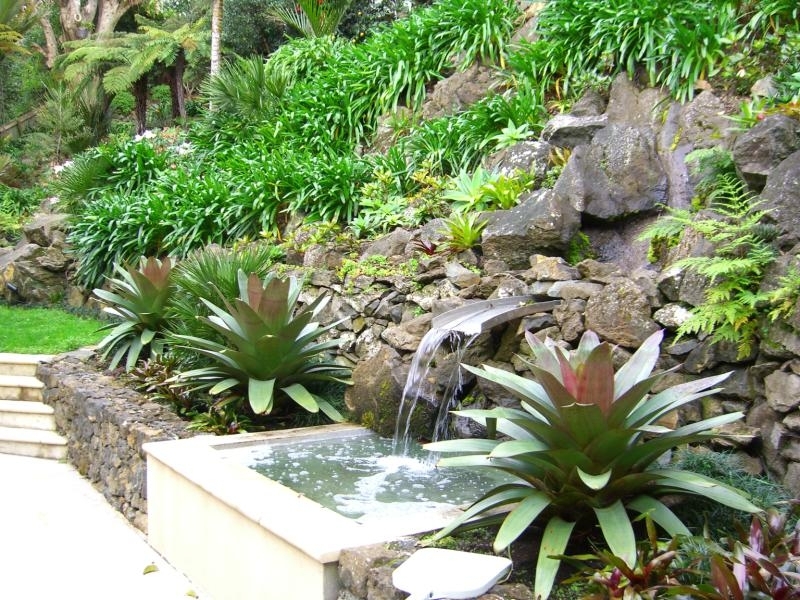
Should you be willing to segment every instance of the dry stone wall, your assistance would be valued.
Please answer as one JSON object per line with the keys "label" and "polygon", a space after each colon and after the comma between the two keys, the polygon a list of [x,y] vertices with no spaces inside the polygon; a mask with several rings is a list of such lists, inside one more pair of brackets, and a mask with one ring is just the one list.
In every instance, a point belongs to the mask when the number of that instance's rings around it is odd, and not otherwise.
{"label": "dry stone wall", "polygon": [[80,352],[58,357],[50,363],[40,364],[37,375],[44,382],[43,401],[55,409],[56,425],[59,431],[66,435],[68,443],[68,460],[102,492],[108,502],[119,511],[136,527],[145,532],[147,527],[146,457],[142,450],[143,443],[189,437],[195,434],[186,430],[186,424],[162,405],[151,402],[144,396],[125,386],[118,379],[106,374],[93,363],[90,352]]}

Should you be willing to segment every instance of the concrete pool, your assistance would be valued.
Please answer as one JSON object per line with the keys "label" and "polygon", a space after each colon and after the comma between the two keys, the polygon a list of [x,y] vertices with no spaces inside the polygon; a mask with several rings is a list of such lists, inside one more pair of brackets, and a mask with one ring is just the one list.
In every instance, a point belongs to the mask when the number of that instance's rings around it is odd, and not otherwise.
{"label": "concrete pool", "polygon": [[372,435],[368,429],[351,425],[329,425],[320,427],[237,435],[225,437],[201,436],[189,439],[145,444],[147,463],[148,535],[149,543],[172,564],[205,590],[216,600],[280,599],[285,600],[336,600],[339,590],[338,561],[341,550],[391,540],[403,536],[435,530],[448,522],[457,510],[452,508],[391,519],[376,519],[360,522],[326,508],[295,491],[256,472],[232,457],[236,453],[227,451],[255,445],[296,443]]}

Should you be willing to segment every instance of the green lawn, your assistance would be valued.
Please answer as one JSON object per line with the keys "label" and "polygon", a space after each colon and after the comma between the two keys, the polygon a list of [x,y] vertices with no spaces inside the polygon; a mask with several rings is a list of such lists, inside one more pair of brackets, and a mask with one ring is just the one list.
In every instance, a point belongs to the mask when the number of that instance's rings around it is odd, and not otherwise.
{"label": "green lawn", "polygon": [[0,352],[55,354],[97,344],[104,337],[104,332],[96,332],[102,323],[95,319],[79,316],[56,308],[29,308],[0,305]]}

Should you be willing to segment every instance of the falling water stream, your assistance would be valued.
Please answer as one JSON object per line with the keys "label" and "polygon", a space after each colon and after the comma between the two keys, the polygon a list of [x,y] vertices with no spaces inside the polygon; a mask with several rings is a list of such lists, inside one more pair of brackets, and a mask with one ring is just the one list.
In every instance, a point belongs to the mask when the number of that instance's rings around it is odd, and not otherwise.
{"label": "falling water stream", "polygon": [[467,335],[450,329],[433,327],[424,335],[413,358],[405,384],[398,414],[393,442],[393,454],[400,456],[407,456],[412,445],[410,434],[412,416],[419,400],[423,399],[433,401],[439,382],[430,375],[437,354],[444,344],[449,344],[456,356],[456,368],[452,369],[445,386],[432,434],[432,441],[437,441],[446,437],[449,427],[450,412],[454,407],[458,394],[464,384],[463,371],[460,366],[465,351],[477,337],[477,334]]}

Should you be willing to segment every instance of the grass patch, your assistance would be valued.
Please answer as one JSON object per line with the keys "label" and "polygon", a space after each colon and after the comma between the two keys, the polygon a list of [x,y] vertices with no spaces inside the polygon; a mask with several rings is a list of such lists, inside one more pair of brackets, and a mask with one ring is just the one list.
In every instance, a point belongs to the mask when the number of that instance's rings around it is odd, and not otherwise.
{"label": "grass patch", "polygon": [[0,304],[0,352],[54,354],[73,350],[98,343],[104,334],[96,330],[103,324],[98,320],[73,314],[57,308],[40,308],[12,307]]}

